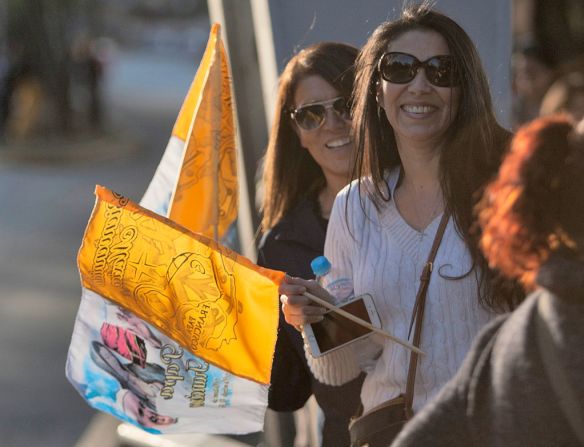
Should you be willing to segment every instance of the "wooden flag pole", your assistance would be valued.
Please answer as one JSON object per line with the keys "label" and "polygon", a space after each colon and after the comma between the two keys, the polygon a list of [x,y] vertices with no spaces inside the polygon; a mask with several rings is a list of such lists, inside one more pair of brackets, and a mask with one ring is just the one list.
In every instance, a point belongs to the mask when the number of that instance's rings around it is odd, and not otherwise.
{"label": "wooden flag pole", "polygon": [[326,308],[356,323],[405,347],[410,350],[415,352],[421,355],[425,355],[425,352],[408,342],[392,335],[389,333],[381,329],[374,326],[368,322],[359,318],[352,314],[343,310],[324,300],[306,291],[304,295],[313,301]]}

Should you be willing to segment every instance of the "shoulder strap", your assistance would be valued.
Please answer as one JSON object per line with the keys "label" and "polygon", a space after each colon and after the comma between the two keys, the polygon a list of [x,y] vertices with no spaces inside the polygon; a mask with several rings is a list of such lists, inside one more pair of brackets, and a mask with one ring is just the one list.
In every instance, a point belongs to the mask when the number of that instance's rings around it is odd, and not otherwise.
{"label": "shoulder strap", "polygon": [[[413,309],[409,332],[410,334],[415,320],[415,326],[413,339],[413,343],[416,347],[420,346],[421,331],[424,313],[426,295],[433,267],[434,260],[439,247],[450,216],[449,212],[445,211],[441,220],[437,231],[426,263],[423,269],[420,279],[420,284]],[[408,418],[413,415],[412,407],[414,394],[414,389],[418,358],[418,354],[411,352],[407,380],[405,396],[406,410]]]}

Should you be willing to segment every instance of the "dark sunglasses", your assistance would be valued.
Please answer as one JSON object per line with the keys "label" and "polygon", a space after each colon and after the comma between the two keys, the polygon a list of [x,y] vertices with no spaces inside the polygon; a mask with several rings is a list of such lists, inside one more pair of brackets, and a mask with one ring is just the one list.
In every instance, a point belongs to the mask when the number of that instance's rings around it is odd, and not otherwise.
{"label": "dark sunglasses", "polygon": [[350,120],[350,105],[346,98],[342,97],[338,97],[328,100],[310,104],[291,110],[290,115],[293,121],[301,128],[305,130],[314,130],[322,126],[326,118],[327,110],[332,109],[337,115],[339,117],[345,120]]}
{"label": "dark sunglasses", "polygon": [[394,52],[389,52],[382,55],[378,64],[378,70],[381,76],[385,81],[397,84],[405,84],[413,80],[420,68],[424,69],[426,77],[431,84],[438,87],[453,87],[459,84],[459,79],[454,64],[452,56],[448,55],[440,55],[432,57],[422,62],[412,55],[406,53]]}

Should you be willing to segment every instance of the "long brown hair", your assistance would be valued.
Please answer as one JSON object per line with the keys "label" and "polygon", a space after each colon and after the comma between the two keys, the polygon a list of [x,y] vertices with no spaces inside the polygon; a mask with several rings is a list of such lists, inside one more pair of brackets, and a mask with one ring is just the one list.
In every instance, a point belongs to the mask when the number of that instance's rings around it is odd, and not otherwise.
{"label": "long brown hair", "polygon": [[561,247],[569,247],[580,252],[584,252],[584,247],[574,245],[573,236],[583,237],[584,229],[584,137],[581,133],[576,134],[572,123],[565,115],[539,119],[519,130],[513,141],[511,150],[501,165],[498,178],[489,185],[480,206],[479,220],[483,230],[481,245],[490,265],[499,269],[507,276],[520,279],[529,289],[534,286],[536,273],[551,252]]}
{"label": "long brown hair", "polygon": [[269,230],[290,210],[299,203],[302,198],[313,196],[325,186],[325,179],[321,169],[306,149],[301,146],[299,138],[294,129],[290,114],[297,85],[304,78],[311,75],[319,75],[348,99],[351,95],[354,79],[354,65],[358,52],[356,48],[345,44],[333,42],[323,42],[303,49],[289,61],[280,77],[278,95],[273,125],[271,131],[264,162],[263,177],[264,187],[262,231]]}
{"label": "long brown hair", "polygon": [[497,309],[517,302],[523,294],[510,285],[494,281],[496,274],[488,268],[478,246],[478,234],[471,230],[475,221],[473,208],[480,195],[483,186],[496,172],[511,135],[497,123],[494,113],[487,79],[477,51],[471,39],[459,25],[448,17],[431,9],[430,3],[426,2],[420,5],[406,6],[398,20],[383,23],[376,29],[363,48],[357,60],[354,96],[353,128],[356,150],[355,177],[360,178],[370,177],[375,185],[367,191],[374,203],[389,202],[391,198],[384,181],[384,173],[389,169],[401,165],[393,130],[376,101],[376,83],[381,82],[377,67],[379,59],[392,41],[408,31],[417,30],[428,30],[436,32],[444,38],[450,50],[459,79],[460,96],[458,109],[446,134],[440,158],[440,180],[447,208],[451,212],[458,231],[468,247],[474,263],[483,272],[479,277],[479,299],[485,305]]}

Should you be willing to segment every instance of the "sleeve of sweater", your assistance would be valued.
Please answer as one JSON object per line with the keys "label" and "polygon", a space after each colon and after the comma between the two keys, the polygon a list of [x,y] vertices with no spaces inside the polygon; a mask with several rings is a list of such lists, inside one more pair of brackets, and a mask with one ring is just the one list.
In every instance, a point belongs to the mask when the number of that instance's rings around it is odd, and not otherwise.
{"label": "sleeve of sweater", "polygon": [[[350,223],[354,221],[354,216],[351,216],[351,210],[356,208],[350,206],[345,214],[346,202],[348,189],[346,188],[339,193],[335,200],[328,225],[324,251],[326,256],[330,261],[332,265],[331,271],[326,276],[325,286],[338,279],[345,278],[352,279],[352,268],[351,259],[349,255],[355,243],[354,234],[350,234],[345,215],[349,216]],[[349,344],[319,357],[313,357],[306,343],[305,348],[308,363],[315,377],[322,383],[338,386],[356,378],[361,372],[357,352],[364,352],[364,348],[370,344],[369,337]],[[357,187],[353,186],[352,190],[356,192]]]}

